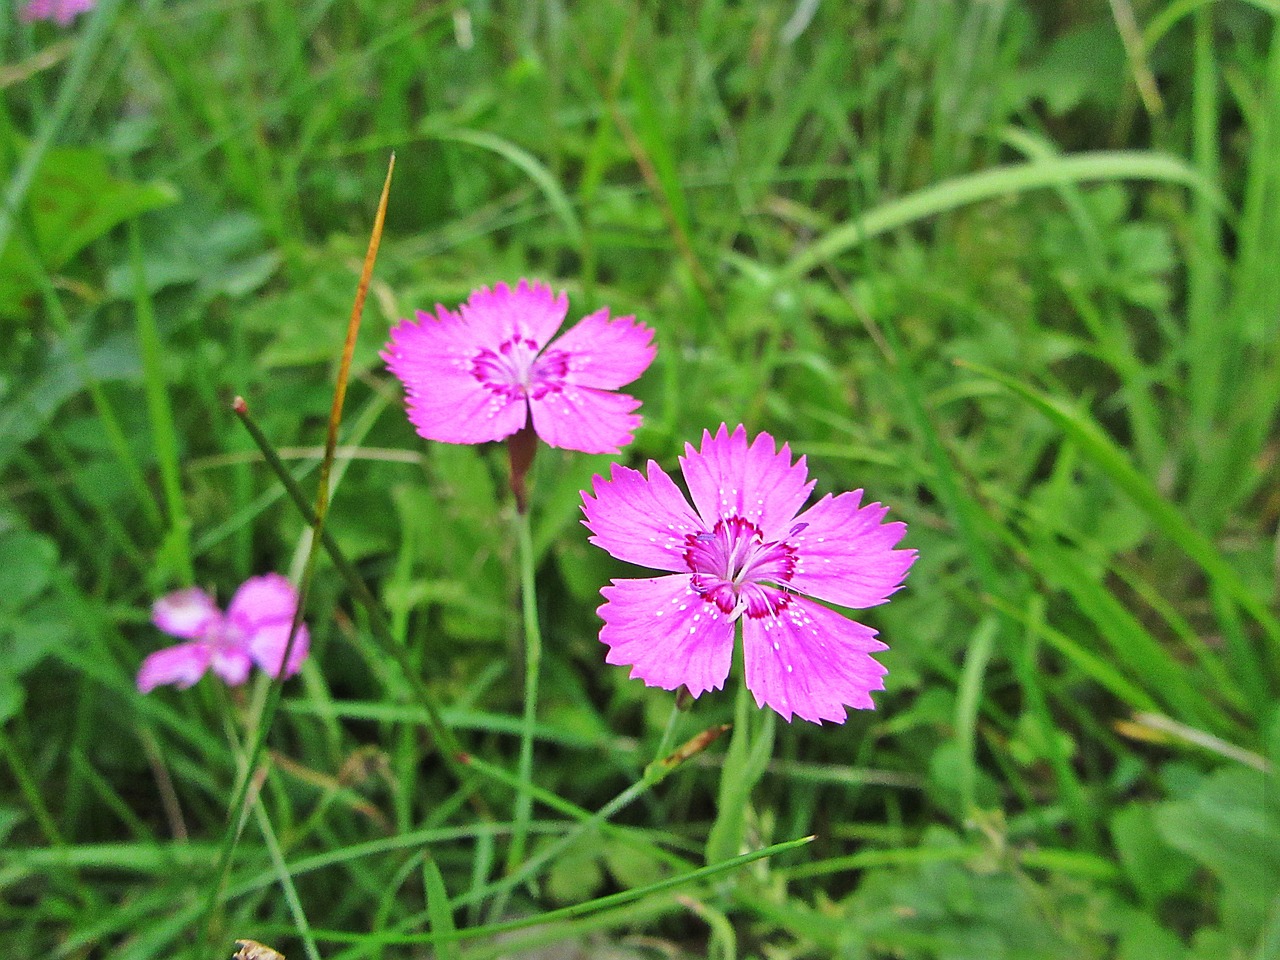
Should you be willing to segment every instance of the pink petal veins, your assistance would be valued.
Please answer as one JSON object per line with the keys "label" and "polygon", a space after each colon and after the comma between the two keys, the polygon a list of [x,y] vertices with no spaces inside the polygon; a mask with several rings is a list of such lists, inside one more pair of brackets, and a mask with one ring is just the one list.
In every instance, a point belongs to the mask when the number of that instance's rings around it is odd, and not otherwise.
{"label": "pink petal veins", "polygon": [[796,597],[791,604],[763,618],[743,618],[744,660],[747,684],[759,706],[767,705],[790,721],[792,714],[811,722],[845,722],[845,706],[863,709],[875,708],[869,692],[882,689],[885,668],[869,655],[888,648],[875,638],[877,632],[811,601]]}
{"label": "pink petal veins", "polygon": [[548,285],[521,279],[514,291],[504,283],[496,283],[493,288],[482,287],[476,290],[460,308],[464,320],[478,329],[496,332],[500,342],[512,337],[532,340],[538,350],[545,346],[562,324],[567,313],[568,305],[567,297],[563,292],[556,296]]}
{"label": "pink petal veins", "polygon": [[689,576],[676,575],[640,580],[615,580],[601,591],[607,602],[597,610],[605,623],[599,638],[609,647],[606,663],[632,666],[631,677],[642,679],[648,685],[673,690],[684,684],[695,697],[708,690],[721,688],[728,674],[732,658],[734,627],[730,619],[692,590]]}
{"label": "pink petal veins", "polygon": [[905,524],[883,522],[887,510],[876,503],[861,507],[861,492],[825,498],[797,517],[811,488],[802,459],[792,466],[789,449],[762,433],[750,444],[741,425],[731,433],[723,424],[714,437],[705,432],[701,450],[687,446],[681,465],[698,513],[696,517],[670,478],[651,462],[648,477],[615,464],[609,479],[593,477],[593,495],[583,494],[583,507],[592,542],[622,560],[670,571],[672,575],[651,580],[618,581],[603,590],[601,639],[611,648],[607,662],[627,664],[648,684],[672,689],[684,682],[696,693],[721,686],[731,655],[734,623],[743,623],[746,682],[760,706],[768,706],[789,720],[795,715],[812,722],[844,722],[847,708],[873,708],[870,692],[882,689],[885,670],[870,654],[885,648],[872,630],[805,597],[859,607],[882,603],[902,584],[916,551],[893,549],[905,533]]}
{"label": "pink petal veins", "polygon": [[902,584],[916,556],[916,551],[893,549],[906,533],[906,525],[900,522],[882,523],[888,509],[877,503],[859,507],[862,490],[833,497],[828,495],[796,518],[797,533],[790,538],[799,559],[791,584],[798,591],[825,601],[855,608],[864,608],[884,603]]}
{"label": "pink petal veins", "polygon": [[763,432],[748,446],[745,427],[740,425],[731,433],[723,423],[714,437],[704,431],[701,451],[687,444],[680,462],[693,501],[709,530],[721,517],[738,516],[758,525],[766,539],[779,540],[785,537],[797,512],[809,495],[814,482],[806,482],[806,465],[803,457],[793,466],[788,445],[776,452],[773,437]]}
{"label": "pink petal veins", "polygon": [[416,320],[403,320],[391,330],[391,340],[382,353],[390,371],[404,383],[409,418],[419,435],[438,442],[475,443],[504,439],[525,425],[528,413],[524,395],[485,378],[487,371],[483,357],[499,355],[504,342],[496,331],[468,327],[458,315],[438,307],[439,320],[419,311]]}
{"label": "pink petal veins", "polygon": [[618,389],[639,377],[654,359],[653,331],[629,316],[609,320],[609,310],[605,308],[585,317],[563,335],[548,346],[548,353],[558,352],[568,356],[566,380],[579,386],[610,390]]}
{"label": "pink petal veins", "polygon": [[650,460],[647,466],[648,478],[635,470],[614,464],[608,481],[598,475],[593,478],[594,497],[583,491],[584,523],[592,533],[591,542],[620,560],[670,572],[688,572],[688,567],[684,555],[688,547],[688,538],[702,531],[701,522],[675,484],[656,462]]}
{"label": "pink petal veins", "polygon": [[173,636],[185,639],[199,639],[221,620],[221,613],[212,597],[199,588],[188,588],[165,595],[154,602],[152,609],[152,622],[161,630]]}
{"label": "pink petal veins", "polygon": [[531,397],[529,402],[535,433],[550,446],[590,453],[617,453],[633,440],[633,433],[641,425],[642,417],[632,413],[640,402],[629,395],[570,386],[537,398]]}

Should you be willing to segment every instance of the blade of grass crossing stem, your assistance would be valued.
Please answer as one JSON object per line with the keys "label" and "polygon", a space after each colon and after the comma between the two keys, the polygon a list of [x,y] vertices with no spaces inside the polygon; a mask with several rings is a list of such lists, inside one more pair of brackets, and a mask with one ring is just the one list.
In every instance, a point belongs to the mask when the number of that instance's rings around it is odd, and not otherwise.
{"label": "blade of grass crossing stem", "polygon": [[302,941],[309,960],[322,960],[312,935],[300,898],[265,808],[259,794],[252,803],[256,821],[262,834],[289,910],[294,920],[297,935]]}
{"label": "blade of grass crossing stem", "polygon": [[191,540],[191,525],[182,488],[177,435],[163,364],[164,350],[146,281],[140,232],[136,218],[128,223],[128,249],[133,282],[133,294],[146,400],[168,516],[169,528],[164,543],[167,559],[178,567],[186,586],[194,583]]}
{"label": "blade of grass crossing stem", "polygon": [[[312,930],[319,942],[363,944],[375,948],[390,945],[433,945],[475,939],[594,914],[619,905],[629,903],[728,873],[748,864],[789,852],[812,842],[813,835],[775,844],[717,863],[649,884],[569,906],[522,918],[454,931],[446,937],[433,932],[422,934],[380,934],[373,936],[336,930]],[[348,958],[357,954],[353,953],[340,955]]]}
{"label": "blade of grass crossing stem", "polygon": [[976,770],[977,764],[976,723],[984,676],[993,651],[999,623],[995,616],[986,616],[979,624],[966,654],[956,704],[955,736],[960,749],[959,781],[957,785],[963,814],[967,817],[976,812]]}
{"label": "blade of grass crossing stem", "polygon": [[1250,614],[1264,631],[1271,646],[1274,667],[1280,670],[1280,624],[1209,540],[1191,525],[1179,510],[1158,493],[1151,481],[1134,468],[1122,450],[1088,416],[1059,399],[1048,396],[997,370],[965,361],[956,361],[958,365],[996,381],[1024,400],[1052,422],[1129,497],[1146,512],[1160,530],[1183,550],[1223,592]]}
{"label": "blade of grass crossing stem", "polygon": [[[515,871],[490,884],[473,888],[454,903],[455,907],[468,906],[485,897],[501,895],[514,888],[575,842],[589,829],[606,827],[610,819],[668,776],[686,761],[704,750],[729,729],[727,724],[704,731],[688,741],[679,749],[649,765],[640,780],[632,784],[592,815],[564,801],[551,800],[541,788],[533,788],[533,792],[554,809],[560,810],[578,819],[578,824],[552,843],[545,845]],[[507,772],[473,757],[468,757],[467,763],[482,774],[517,790],[521,789],[520,782]]]}
{"label": "blade of grass crossing stem", "polygon": [[[415,705],[421,705],[425,712],[428,725],[438,745],[442,760],[461,781],[467,779],[466,769],[458,758],[462,752],[461,746],[443,720],[443,712],[430,688],[422,679],[403,646],[396,641],[380,605],[327,530],[321,530],[320,540],[340,575],[369,615],[373,635],[381,651],[396,662],[416,698]],[[242,400],[238,399],[233,409],[252,437],[306,523],[315,526],[313,506],[260,429]]]}
{"label": "blade of grass crossing stem", "polygon": [[461,956],[459,947],[455,939],[456,931],[445,885],[440,870],[428,854],[422,865],[424,886],[427,902],[431,932],[442,939],[435,954],[439,960],[460,960]]}
{"label": "blade of grass crossing stem", "polygon": [[[281,661],[282,666],[287,663],[294,647],[303,617],[311,579],[320,547],[329,500],[329,482],[350,369],[364,304],[379,246],[395,159],[392,154],[380,199],[347,330],[329,421],[324,458],[321,463],[316,502],[312,541],[298,589],[298,601]],[[223,852],[206,907],[206,920],[200,932],[202,956],[207,953],[209,937],[235,849],[238,843],[250,790],[282,692],[285,678],[282,669],[272,682],[245,769],[239,779],[230,810],[230,821],[222,846]]]}

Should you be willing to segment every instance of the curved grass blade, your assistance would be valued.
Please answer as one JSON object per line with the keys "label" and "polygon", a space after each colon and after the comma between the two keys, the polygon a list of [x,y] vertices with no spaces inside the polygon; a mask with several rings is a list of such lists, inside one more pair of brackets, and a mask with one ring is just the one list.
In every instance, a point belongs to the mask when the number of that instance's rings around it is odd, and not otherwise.
{"label": "curved grass blade", "polygon": [[1002,372],[966,361],[956,361],[958,365],[998,382],[1037,410],[1052,422],[1129,497],[1148,514],[1159,529],[1185,552],[1222,591],[1253,617],[1265,633],[1271,645],[1276,664],[1280,666],[1280,623],[1252,593],[1238,574],[1209,540],[1189,523],[1179,510],[1159,493],[1149,479],[1134,468],[1125,454],[1092,420],[1060,399],[1048,396]]}
{"label": "curved grass blade", "polygon": [[503,138],[487,132],[457,129],[431,133],[433,139],[466,144],[490,151],[507,160],[527,175],[545,196],[552,209],[563,224],[575,248],[581,249],[583,236],[581,224],[566,193],[549,170],[531,153]]}
{"label": "curved grass blade", "polygon": [[1220,208],[1228,207],[1220,192],[1180,158],[1160,153],[1132,151],[1110,151],[1088,153],[999,167],[948,180],[878,206],[853,222],[838,226],[796,255],[776,273],[775,283],[782,284],[799,278],[813,269],[880,234],[973,203],[1015,193],[1087,181],[1148,180],[1181,184],[1198,192]]}

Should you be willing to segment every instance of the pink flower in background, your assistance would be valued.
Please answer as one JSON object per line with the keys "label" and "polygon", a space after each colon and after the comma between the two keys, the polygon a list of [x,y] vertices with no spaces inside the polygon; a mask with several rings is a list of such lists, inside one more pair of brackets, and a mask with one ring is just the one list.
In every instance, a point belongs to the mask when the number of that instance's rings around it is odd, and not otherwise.
{"label": "pink flower in background", "polygon": [[63,26],[68,26],[76,16],[93,8],[97,0],[31,0],[21,11],[21,19],[28,22],[38,20],[52,20]]}
{"label": "pink flower in background", "polygon": [[687,445],[680,464],[694,507],[656,462],[648,462],[647,474],[614,464],[610,479],[594,477],[593,496],[583,492],[585,524],[593,534],[590,541],[621,560],[668,572],[650,579],[614,580],[603,591],[601,640],[609,646],[607,663],[632,666],[632,676],[671,691],[684,684],[693,696],[722,687],[731,666],[736,621],[742,621],[746,683],[759,706],[768,705],[786,719],[844,722],[845,707],[874,708],[869,692],[882,689],[885,670],[870,654],[886,648],[873,630],[805,597],[857,609],[881,604],[901,586],[917,552],[893,549],[906,532],[905,523],[882,523],[888,509],[876,503],[860,506],[862,491],[826,496],[801,513],[812,487],[803,457],[793,465],[787,444],[776,452],[774,438],[762,432],[749,446],[743,425],[729,433],[723,424],[714,437],[704,431],[701,451]]}
{"label": "pink flower in background", "polygon": [[456,313],[438,305],[435,316],[418,310],[415,320],[403,320],[393,328],[382,356],[391,372],[405,384],[409,418],[422,438],[453,443],[477,443],[502,439],[517,433],[531,419],[535,434],[551,446],[591,453],[618,453],[641,423],[637,399],[614,391],[636,379],[654,359],[653,331],[629,316],[610,320],[607,308],[590,314],[556,340],[550,340],[565,320],[568,305],[566,295],[554,296],[548,286],[521,280],[514,291],[502,283],[475,291]]}
{"label": "pink flower in background", "polygon": [[[153,623],[166,633],[189,641],[157,651],[147,656],[138,673],[137,688],[144,694],[161,684],[174,684],[183,689],[192,685],[210,668],[230,686],[244,683],[254,662],[268,674],[279,675],[298,598],[292,583],[276,573],[250,578],[237,590],[225,614],[217,606],[213,598],[199,588],[189,588],[166,595],[155,602],[152,612]],[[300,625],[283,675],[293,676],[307,656],[310,638],[305,624]]]}

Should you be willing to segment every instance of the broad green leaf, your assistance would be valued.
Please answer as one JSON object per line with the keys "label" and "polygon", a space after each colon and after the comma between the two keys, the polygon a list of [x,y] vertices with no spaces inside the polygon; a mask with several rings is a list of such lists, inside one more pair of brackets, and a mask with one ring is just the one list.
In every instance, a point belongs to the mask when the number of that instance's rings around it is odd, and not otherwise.
{"label": "broad green leaf", "polygon": [[0,255],[0,317],[21,315],[22,302],[34,291],[40,264],[53,273],[65,267],[77,254],[118,225],[148,211],[174,203],[178,197],[176,189],[164,183],[135,183],[115,177],[110,171],[106,155],[95,149],[63,147],[49,150],[32,183],[29,197],[35,249],[32,253],[13,237]]}

